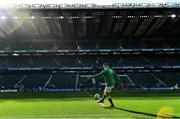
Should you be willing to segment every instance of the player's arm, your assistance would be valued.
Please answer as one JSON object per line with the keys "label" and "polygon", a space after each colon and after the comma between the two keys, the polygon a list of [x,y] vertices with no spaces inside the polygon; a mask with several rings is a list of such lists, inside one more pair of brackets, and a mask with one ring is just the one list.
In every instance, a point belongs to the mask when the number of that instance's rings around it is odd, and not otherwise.
{"label": "player's arm", "polygon": [[101,71],[100,73],[93,75],[86,75],[86,78],[93,78],[102,77],[104,75],[105,71],[105,70]]}
{"label": "player's arm", "polygon": [[91,78],[95,78],[102,77],[104,74],[106,70],[104,70],[99,73],[91,76]]}

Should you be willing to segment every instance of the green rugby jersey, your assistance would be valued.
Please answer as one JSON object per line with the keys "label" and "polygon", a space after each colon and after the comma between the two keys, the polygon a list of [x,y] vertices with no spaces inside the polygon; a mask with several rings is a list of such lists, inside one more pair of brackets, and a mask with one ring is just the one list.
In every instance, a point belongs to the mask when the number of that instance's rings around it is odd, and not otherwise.
{"label": "green rugby jersey", "polygon": [[102,77],[106,78],[105,79],[105,83],[106,83],[108,87],[115,85],[116,82],[119,82],[119,78],[117,74],[113,69],[109,68],[106,68],[99,73],[93,76],[93,78]]}

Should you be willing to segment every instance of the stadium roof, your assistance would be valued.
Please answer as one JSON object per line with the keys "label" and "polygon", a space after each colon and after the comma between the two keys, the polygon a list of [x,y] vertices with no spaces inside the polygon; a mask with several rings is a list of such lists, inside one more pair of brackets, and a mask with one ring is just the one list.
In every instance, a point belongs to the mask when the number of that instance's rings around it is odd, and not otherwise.
{"label": "stadium roof", "polygon": [[36,39],[42,39],[75,40],[115,40],[123,38],[131,38],[138,37],[136,38],[149,37],[180,37],[180,8],[174,7],[146,8],[121,8],[96,9],[92,8],[86,9],[33,9],[0,9],[0,24],[1,22],[0,31],[0,39],[15,39],[19,40]]}
{"label": "stadium roof", "polygon": [[179,2],[179,0],[127,0],[129,1],[125,0],[17,0],[19,1],[15,0],[6,0],[2,2],[1,1],[0,5],[17,4],[84,4],[95,3],[99,5],[109,5],[115,3],[158,3],[173,2]]}

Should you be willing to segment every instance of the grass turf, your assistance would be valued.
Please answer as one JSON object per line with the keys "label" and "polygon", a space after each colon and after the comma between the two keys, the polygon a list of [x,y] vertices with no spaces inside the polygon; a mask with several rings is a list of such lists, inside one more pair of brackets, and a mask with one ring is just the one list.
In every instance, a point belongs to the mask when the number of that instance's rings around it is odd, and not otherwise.
{"label": "grass turf", "polygon": [[[113,109],[107,109],[102,107],[91,97],[85,92],[69,92],[49,93],[51,92],[45,93],[6,93],[0,94],[0,118],[147,118],[145,119],[157,118],[157,113],[162,107],[167,106],[173,108],[173,115],[179,117],[180,117],[180,93],[152,93],[122,92],[116,91],[114,95],[113,100],[117,108]],[[109,104],[106,99],[105,106]]]}

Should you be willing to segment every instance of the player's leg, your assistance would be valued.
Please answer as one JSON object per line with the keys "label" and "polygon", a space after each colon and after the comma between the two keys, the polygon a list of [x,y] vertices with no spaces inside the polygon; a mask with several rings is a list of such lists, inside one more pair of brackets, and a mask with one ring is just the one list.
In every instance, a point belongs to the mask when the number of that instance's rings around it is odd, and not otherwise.
{"label": "player's leg", "polygon": [[112,100],[111,93],[109,92],[107,92],[107,96],[108,100],[110,103],[110,107],[114,107],[114,104]]}
{"label": "player's leg", "polygon": [[103,98],[97,102],[100,103],[104,103],[104,99],[107,97],[106,91],[107,93],[106,89],[107,91],[107,86],[106,86],[103,93]]}
{"label": "player's leg", "polygon": [[110,104],[110,107],[114,107],[114,104],[112,100],[111,93],[113,86],[109,87],[107,87],[106,94],[107,97],[109,102],[110,102],[111,106]]}

